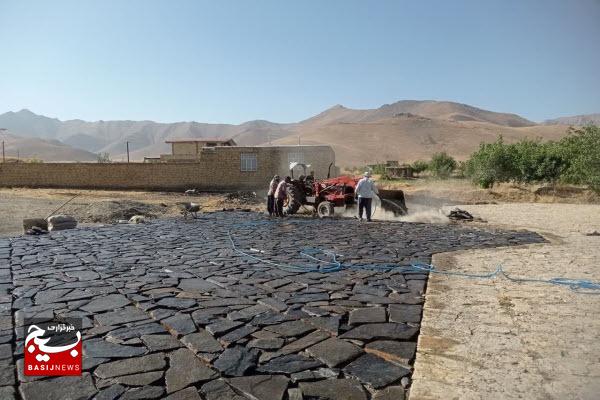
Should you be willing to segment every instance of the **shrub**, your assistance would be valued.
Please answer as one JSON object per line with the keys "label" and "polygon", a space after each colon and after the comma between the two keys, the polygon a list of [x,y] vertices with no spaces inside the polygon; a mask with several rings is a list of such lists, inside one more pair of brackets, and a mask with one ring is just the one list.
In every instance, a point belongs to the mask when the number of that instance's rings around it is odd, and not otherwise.
{"label": "shrub", "polygon": [[428,168],[434,176],[441,178],[448,178],[456,168],[457,164],[456,160],[444,152],[433,154],[431,161],[428,163]]}
{"label": "shrub", "polygon": [[425,171],[429,168],[429,164],[427,161],[421,160],[417,160],[411,164],[411,166],[413,170],[413,172],[417,174],[421,173]]}

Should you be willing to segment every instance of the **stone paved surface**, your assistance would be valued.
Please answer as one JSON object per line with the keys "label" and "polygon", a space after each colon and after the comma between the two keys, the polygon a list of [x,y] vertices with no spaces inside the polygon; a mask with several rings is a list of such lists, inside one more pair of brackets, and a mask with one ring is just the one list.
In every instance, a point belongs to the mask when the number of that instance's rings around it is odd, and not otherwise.
{"label": "stone paved surface", "polygon": [[[600,398],[600,295],[577,294],[567,288],[533,283],[521,284],[502,279],[486,280],[467,280],[432,274],[429,280],[410,400],[467,399],[595,400]],[[519,247],[464,251],[434,256],[433,262],[442,269],[477,274],[492,269],[499,263],[513,276],[549,279],[556,277],[580,278],[600,282],[600,236],[586,236],[587,231],[600,231],[600,205],[538,204],[504,204],[500,205],[460,206],[498,226],[503,225],[508,229],[521,228],[543,232],[551,242]]]}
{"label": "stone paved surface", "polygon": [[[58,232],[48,236],[18,238],[0,241],[0,357],[5,368],[0,371],[1,398],[17,396],[27,399],[64,399],[68,398],[129,399],[138,398],[272,400],[309,398],[369,399],[400,398],[411,374],[427,275],[419,272],[365,270],[357,266],[392,263],[406,266],[412,261],[429,262],[432,254],[454,250],[512,245],[542,241],[538,235],[526,232],[488,231],[456,226],[379,222],[365,225],[353,220],[315,220],[297,219],[270,222],[262,215],[246,213],[213,213],[194,221],[163,220],[144,225],[123,225]],[[81,377],[39,378],[22,376],[23,318],[33,316],[46,319],[75,315],[83,319],[84,372]],[[277,267],[273,263],[317,268],[316,258],[329,259],[327,255],[307,248],[315,245],[338,254],[338,260],[355,268],[326,273]],[[233,250],[229,234],[238,248],[257,258],[242,256]]]}

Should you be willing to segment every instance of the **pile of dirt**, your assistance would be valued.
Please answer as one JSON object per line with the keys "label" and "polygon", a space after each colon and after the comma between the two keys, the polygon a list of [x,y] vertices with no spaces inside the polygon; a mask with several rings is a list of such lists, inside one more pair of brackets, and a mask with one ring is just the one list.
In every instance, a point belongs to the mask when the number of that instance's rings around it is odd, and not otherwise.
{"label": "pile of dirt", "polygon": [[77,215],[77,219],[82,222],[103,223],[113,223],[119,220],[128,220],[135,215],[142,215],[149,219],[159,217],[165,215],[168,211],[168,206],[151,204],[136,201],[124,200],[115,200],[113,201],[103,201],[91,203],[86,209],[81,211],[80,215]]}
{"label": "pile of dirt", "polygon": [[246,191],[238,191],[236,192],[228,193],[225,197],[224,203],[231,205],[232,204],[246,205],[250,205],[261,204],[262,200],[257,196],[256,192]]}

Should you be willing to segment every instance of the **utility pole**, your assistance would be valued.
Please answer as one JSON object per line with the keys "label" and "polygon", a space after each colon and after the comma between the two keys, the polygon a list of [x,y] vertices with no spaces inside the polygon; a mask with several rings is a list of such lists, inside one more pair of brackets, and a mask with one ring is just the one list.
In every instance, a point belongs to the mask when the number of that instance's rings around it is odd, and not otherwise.
{"label": "utility pole", "polygon": [[127,163],[131,162],[130,161],[129,150],[129,141],[126,142],[127,154]]}
{"label": "utility pole", "polygon": [[[2,162],[5,163],[5,142],[6,141],[2,140]],[[4,132],[8,130],[5,128],[0,128],[0,132]]]}

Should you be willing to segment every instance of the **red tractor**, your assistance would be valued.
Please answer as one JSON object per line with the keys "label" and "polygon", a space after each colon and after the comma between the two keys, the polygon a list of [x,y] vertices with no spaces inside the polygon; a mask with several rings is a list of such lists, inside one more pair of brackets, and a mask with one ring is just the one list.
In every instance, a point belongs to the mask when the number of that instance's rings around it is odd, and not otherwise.
{"label": "red tractor", "polygon": [[[351,207],[356,204],[355,191],[358,181],[362,178],[350,176],[342,176],[334,178],[329,178],[322,180],[315,180],[312,175],[306,175],[306,165],[302,164],[292,164],[290,170],[292,181],[288,190],[288,197],[285,203],[285,212],[288,214],[295,214],[303,206],[308,205],[313,207],[315,212],[321,217],[329,217],[334,216],[334,207]],[[381,207],[387,211],[393,212],[395,216],[405,215],[407,212],[403,191],[399,190],[389,190],[379,189],[379,197],[381,201]],[[303,167],[305,175],[298,176],[298,180],[293,178],[293,169],[297,166]]]}

